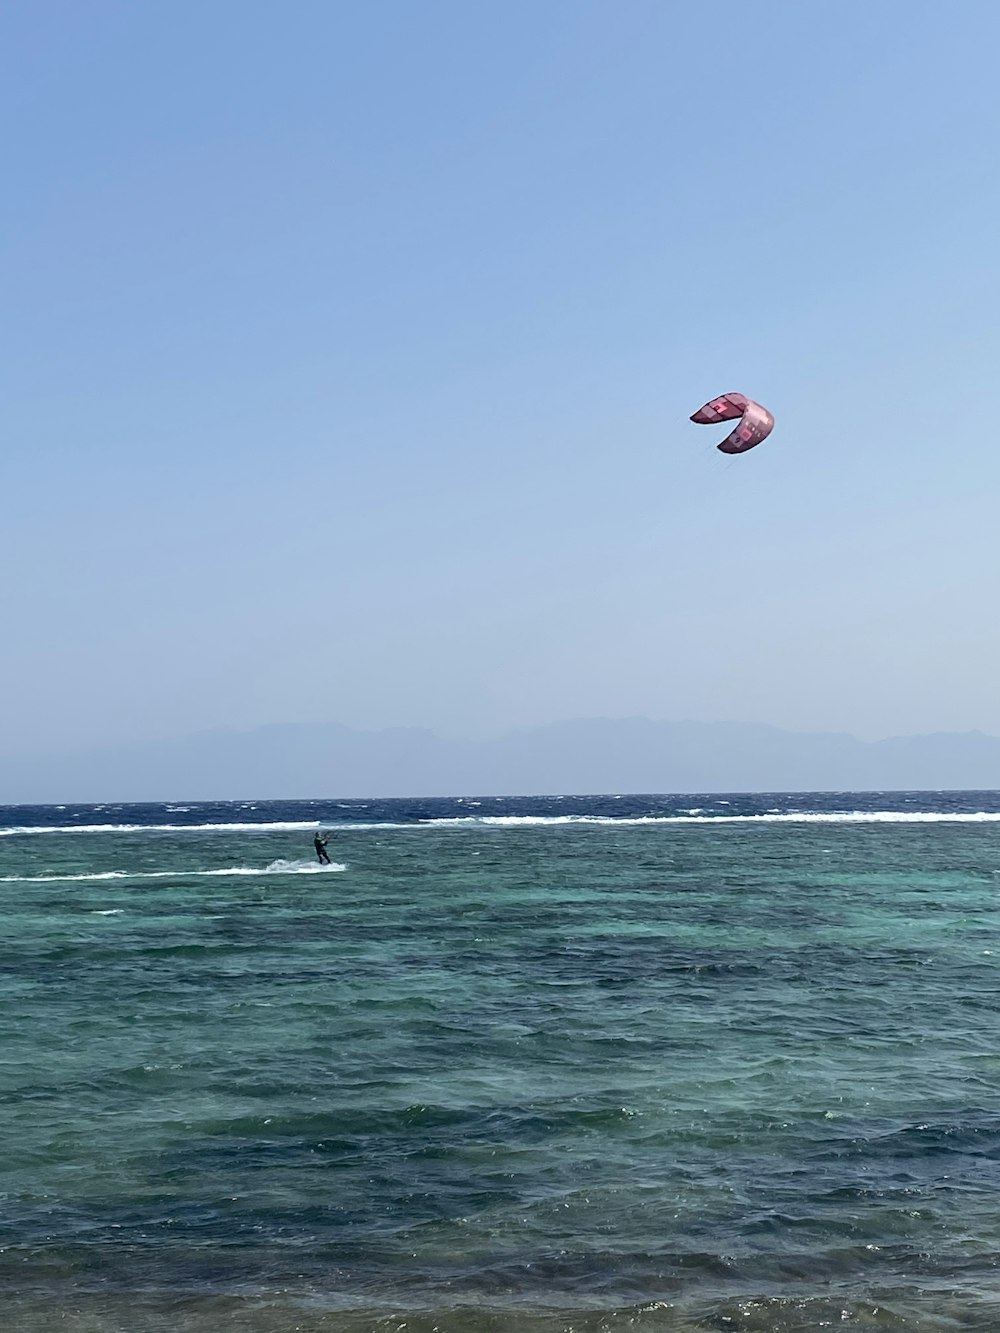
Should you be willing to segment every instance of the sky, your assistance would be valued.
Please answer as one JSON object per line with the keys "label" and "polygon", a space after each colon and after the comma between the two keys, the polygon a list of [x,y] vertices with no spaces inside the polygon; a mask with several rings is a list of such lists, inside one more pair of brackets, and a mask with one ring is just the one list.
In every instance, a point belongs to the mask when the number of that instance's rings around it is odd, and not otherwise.
{"label": "sky", "polygon": [[[377,4],[257,0],[12,0],[0,10],[0,109],[6,129],[0,178],[0,546],[3,556],[0,754],[25,754],[313,719],[370,728],[404,725],[475,737],[577,716],[752,721],[873,738],[909,732],[1000,728],[997,508],[1000,456],[990,412],[1000,355],[997,145],[1000,107],[989,51],[1000,48],[1000,8],[991,3],[664,0],[382,0]],[[734,388],[765,402],[778,422],[766,444],[733,460],[713,448],[722,433],[687,420],[706,399]]]}

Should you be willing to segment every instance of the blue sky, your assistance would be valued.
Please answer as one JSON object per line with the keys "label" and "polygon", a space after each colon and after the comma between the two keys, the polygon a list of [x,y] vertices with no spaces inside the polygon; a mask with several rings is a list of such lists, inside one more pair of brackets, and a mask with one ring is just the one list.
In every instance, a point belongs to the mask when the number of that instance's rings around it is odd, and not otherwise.
{"label": "blue sky", "polygon": [[[661,0],[329,3],[97,3],[9,4],[0,22],[4,124],[0,493],[3,506],[2,750],[10,753],[314,718],[368,727],[406,724],[471,735],[579,715],[749,720],[878,736],[904,731],[1000,727],[995,427],[989,415],[998,362],[998,97],[988,53],[1000,47],[1000,9],[988,3],[665,3]],[[731,463],[687,416],[709,397],[732,388],[760,398],[778,418],[770,441]]]}

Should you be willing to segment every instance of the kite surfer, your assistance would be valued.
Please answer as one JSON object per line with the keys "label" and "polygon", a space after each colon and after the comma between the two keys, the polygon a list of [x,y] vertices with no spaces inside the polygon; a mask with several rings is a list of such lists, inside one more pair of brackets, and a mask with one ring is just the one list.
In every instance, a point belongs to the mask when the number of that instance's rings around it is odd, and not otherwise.
{"label": "kite surfer", "polygon": [[320,864],[330,865],[331,862],[326,850],[327,843],[329,840],[329,834],[325,835],[318,831],[314,836],[314,847]]}

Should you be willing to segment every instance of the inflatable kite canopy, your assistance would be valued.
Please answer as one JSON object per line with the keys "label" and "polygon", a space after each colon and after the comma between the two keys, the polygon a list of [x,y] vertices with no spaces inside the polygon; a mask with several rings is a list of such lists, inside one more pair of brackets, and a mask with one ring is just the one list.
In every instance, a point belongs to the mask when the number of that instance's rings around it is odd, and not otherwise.
{"label": "inflatable kite canopy", "polygon": [[692,421],[699,424],[714,424],[739,418],[739,425],[716,447],[725,454],[739,454],[747,451],[763,441],[770,433],[774,425],[774,418],[767,409],[740,393],[731,392],[711,400],[691,416]]}

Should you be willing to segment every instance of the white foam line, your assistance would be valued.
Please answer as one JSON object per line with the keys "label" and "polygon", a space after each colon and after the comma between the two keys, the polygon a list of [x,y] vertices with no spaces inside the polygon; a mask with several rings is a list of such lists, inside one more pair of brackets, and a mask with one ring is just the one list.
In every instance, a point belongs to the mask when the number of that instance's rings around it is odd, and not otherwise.
{"label": "white foam line", "polygon": [[24,835],[49,834],[152,833],[175,832],[273,832],[310,830],[320,827],[319,821],[282,821],[278,822],[252,822],[185,824],[102,824],[47,826],[22,826],[0,829],[0,836],[6,837]]}
{"label": "white foam line", "polygon": [[869,811],[855,810],[830,812],[792,811],[742,815],[728,814],[691,814],[628,816],[578,815],[516,815],[443,817],[407,822],[302,822],[128,825],[28,826],[0,829],[0,837],[42,834],[160,833],[169,832],[181,833],[280,832],[311,830],[321,827],[334,830],[336,834],[364,831],[481,828],[555,827],[568,825],[617,826],[795,823],[810,824],[873,823],[1000,823],[1000,812]]}
{"label": "white foam line", "polygon": [[497,827],[549,827],[573,825],[605,826],[756,824],[785,823],[807,824],[876,823],[1000,823],[1000,812],[906,812],[884,811],[841,811],[837,812],[772,812],[749,815],[657,815],[626,817],[586,815],[544,816],[487,816],[429,820],[417,825],[375,825],[350,827],[393,828],[435,827],[442,828]]}
{"label": "white foam line", "polygon": [[278,861],[264,868],[246,867],[234,867],[210,870],[184,870],[149,872],[134,872],[112,871],[81,874],[32,876],[0,876],[1,883],[52,883],[105,881],[109,880],[184,879],[195,877],[250,877],[324,874],[342,872],[348,868],[345,864],[334,862],[328,865],[303,864]]}

